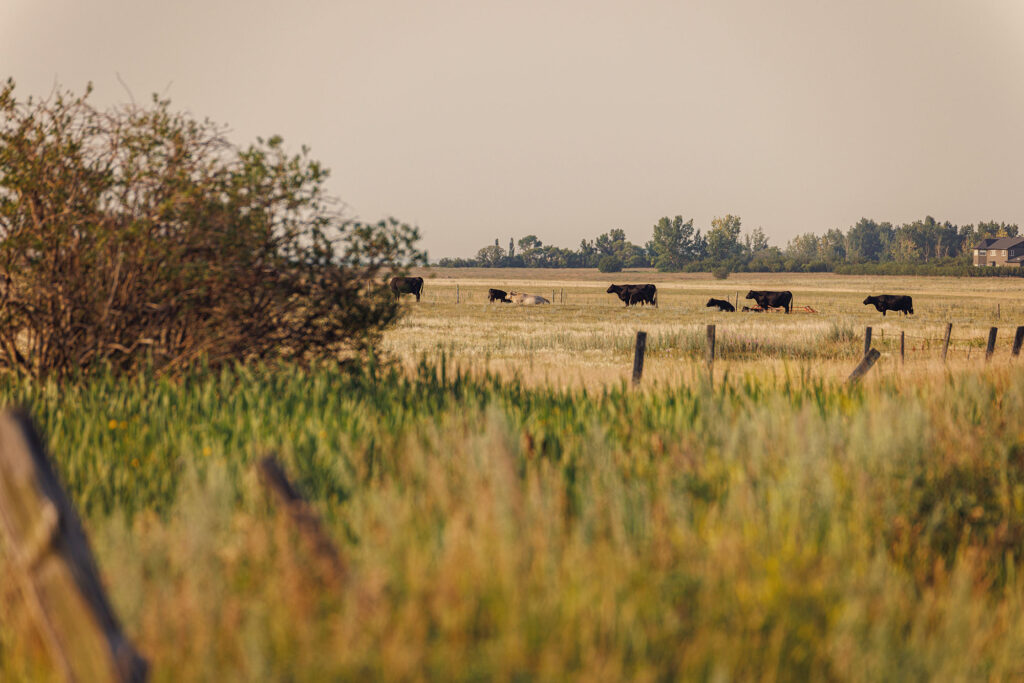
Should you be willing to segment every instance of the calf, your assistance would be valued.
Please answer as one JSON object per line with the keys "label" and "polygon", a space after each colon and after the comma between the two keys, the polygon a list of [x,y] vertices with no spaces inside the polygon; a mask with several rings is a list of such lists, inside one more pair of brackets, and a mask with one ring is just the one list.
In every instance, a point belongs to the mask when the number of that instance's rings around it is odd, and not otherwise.
{"label": "calf", "polygon": [[874,305],[877,311],[881,312],[885,316],[886,312],[890,310],[906,314],[914,314],[913,310],[912,297],[905,295],[878,295],[876,296],[868,296],[863,302],[864,305]]}
{"label": "calf", "polygon": [[498,301],[510,304],[511,300],[507,298],[507,293],[503,290],[492,288],[488,289],[488,301],[491,303]]}
{"label": "calf", "polygon": [[720,312],[735,312],[735,308],[729,301],[712,298],[707,302],[706,307],[713,307],[717,306]]}

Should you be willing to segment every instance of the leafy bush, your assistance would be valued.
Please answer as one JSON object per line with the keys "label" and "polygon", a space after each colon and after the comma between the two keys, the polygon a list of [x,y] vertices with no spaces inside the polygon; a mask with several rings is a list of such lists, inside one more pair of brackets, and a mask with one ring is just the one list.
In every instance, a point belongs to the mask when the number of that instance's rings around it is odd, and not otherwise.
{"label": "leafy bush", "polygon": [[728,267],[720,267],[712,268],[712,274],[715,279],[723,280],[728,278],[730,271]]}
{"label": "leafy bush", "polygon": [[621,272],[623,268],[623,263],[617,256],[611,255],[606,255],[599,260],[598,265],[598,270],[603,273],[610,273]]}
{"label": "leafy bush", "polygon": [[88,94],[55,93],[47,100],[17,100],[10,79],[0,91],[0,366],[33,376],[64,375],[104,365],[129,372],[145,362],[170,371],[204,358],[211,366],[230,360],[289,358],[304,361],[365,349],[398,314],[399,306],[386,287],[388,278],[424,257],[415,247],[418,231],[391,219],[372,226],[345,220],[323,187],[329,172],[307,154],[288,155],[277,136],[240,149],[226,141],[224,128],[171,111],[169,102],[154,97],[151,106],[98,110],[87,103]]}

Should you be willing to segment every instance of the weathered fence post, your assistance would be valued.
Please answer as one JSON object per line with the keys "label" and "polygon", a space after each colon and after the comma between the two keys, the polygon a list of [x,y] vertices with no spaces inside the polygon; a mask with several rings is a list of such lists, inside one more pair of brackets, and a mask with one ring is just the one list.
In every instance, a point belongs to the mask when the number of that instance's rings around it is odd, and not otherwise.
{"label": "weathered fence post", "polygon": [[145,681],[147,673],[147,664],[123,635],[100,581],[96,564],[80,521],[50,465],[40,438],[25,414],[8,411],[0,415],[0,536],[29,609],[57,669],[66,681]]}
{"label": "weathered fence post", "polygon": [[635,351],[633,367],[632,381],[634,385],[638,385],[642,377],[647,334],[643,331],[638,331],[636,336]]}
{"label": "weathered fence post", "polygon": [[560,291],[560,303],[563,304],[564,304],[564,288],[561,288]]}
{"label": "weathered fence post", "polygon": [[707,341],[707,349],[706,360],[708,372],[709,382],[713,383],[714,373],[715,350],[716,338],[716,326],[713,324],[709,324],[706,329]]}
{"label": "weathered fence post", "polygon": [[944,344],[942,354],[942,359],[945,363],[946,359],[951,335],[952,323],[947,323],[947,326],[944,340]]}
{"label": "weathered fence post", "polygon": [[989,333],[985,356],[985,360],[988,361],[994,352],[996,339],[997,335],[997,327],[991,327]]}
{"label": "weathered fence post", "polygon": [[1012,356],[1016,357],[1019,355],[1021,347],[1024,342],[1024,326],[1018,326],[1016,329],[1012,350]]}
{"label": "weathered fence post", "polygon": [[293,486],[276,458],[271,454],[258,461],[256,466],[261,483],[270,491],[277,504],[281,506],[311,555],[318,564],[321,577],[333,583],[338,582],[345,578],[346,568],[338,550],[324,528],[320,518]]}
{"label": "weathered fence post", "polygon": [[900,336],[900,361],[902,365],[905,360],[905,331],[901,331]]}
{"label": "weathered fence post", "polygon": [[869,351],[871,347],[872,331],[872,327],[866,327],[864,342],[864,354],[866,355]]}
{"label": "weathered fence post", "polygon": [[848,378],[846,384],[851,385],[856,384],[873,366],[880,356],[880,352],[872,348],[867,352]]}
{"label": "weathered fence post", "polygon": [[457,283],[456,288],[456,303],[458,304],[460,301],[460,295],[459,286]]}

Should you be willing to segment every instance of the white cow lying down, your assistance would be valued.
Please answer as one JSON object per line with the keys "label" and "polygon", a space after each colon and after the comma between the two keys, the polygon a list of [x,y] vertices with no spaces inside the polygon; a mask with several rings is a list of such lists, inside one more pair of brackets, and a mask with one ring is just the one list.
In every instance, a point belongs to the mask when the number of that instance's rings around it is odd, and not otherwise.
{"label": "white cow lying down", "polygon": [[513,291],[508,296],[512,303],[523,305],[529,305],[550,304],[550,301],[543,297],[542,296],[522,293],[518,293]]}

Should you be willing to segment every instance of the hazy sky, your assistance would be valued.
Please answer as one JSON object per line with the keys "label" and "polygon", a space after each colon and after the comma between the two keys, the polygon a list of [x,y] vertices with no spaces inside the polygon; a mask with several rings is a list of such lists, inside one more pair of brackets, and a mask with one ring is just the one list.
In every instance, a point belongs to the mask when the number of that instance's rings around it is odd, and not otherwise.
{"label": "hazy sky", "polygon": [[659,216],[681,214],[705,229],[714,215],[741,215],[745,229],[760,227],[780,246],[797,233],[848,227],[864,216],[901,223],[928,215],[958,223],[992,219],[1024,223],[1024,0],[744,0],[668,1],[531,0],[438,2],[428,0],[304,1],[0,0],[0,74],[15,78],[20,94],[47,94],[56,83],[78,91],[92,80],[98,105],[129,100],[129,90],[140,103],[158,91],[180,108],[230,125],[236,143],[279,133],[294,150],[304,143],[332,170],[331,189],[363,220],[391,215],[420,226],[431,257],[472,254],[487,244],[533,233],[547,243],[571,246],[618,227],[637,243],[646,242]]}

